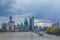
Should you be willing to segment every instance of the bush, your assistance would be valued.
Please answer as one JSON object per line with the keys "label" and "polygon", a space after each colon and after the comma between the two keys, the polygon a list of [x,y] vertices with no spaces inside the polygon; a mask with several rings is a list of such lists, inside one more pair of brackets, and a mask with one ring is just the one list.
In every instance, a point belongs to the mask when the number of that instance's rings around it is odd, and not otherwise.
{"label": "bush", "polygon": [[59,34],[60,32],[60,27],[59,29]]}
{"label": "bush", "polygon": [[57,28],[48,28],[46,31],[46,33],[51,34],[55,34],[59,33],[59,29]]}
{"label": "bush", "polygon": [[2,29],[0,29],[0,32],[4,32],[4,30]]}

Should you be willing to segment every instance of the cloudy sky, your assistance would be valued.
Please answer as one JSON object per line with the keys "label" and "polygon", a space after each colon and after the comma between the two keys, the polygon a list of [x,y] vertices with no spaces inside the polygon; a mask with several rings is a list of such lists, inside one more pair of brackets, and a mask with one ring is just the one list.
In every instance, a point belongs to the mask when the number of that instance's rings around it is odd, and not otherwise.
{"label": "cloudy sky", "polygon": [[36,17],[35,18],[35,24],[39,25],[44,26],[44,25],[51,26],[52,23],[56,22],[60,22],[60,0],[0,0],[0,26],[1,28],[1,24],[7,22],[7,24],[9,20],[9,16],[13,16],[13,20],[15,21],[15,24],[23,22],[26,17],[28,19],[32,16]]}

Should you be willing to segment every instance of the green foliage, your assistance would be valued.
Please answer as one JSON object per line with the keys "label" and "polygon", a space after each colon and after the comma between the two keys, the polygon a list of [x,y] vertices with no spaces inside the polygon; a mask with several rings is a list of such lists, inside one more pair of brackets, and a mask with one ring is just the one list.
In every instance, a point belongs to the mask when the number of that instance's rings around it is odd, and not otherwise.
{"label": "green foliage", "polygon": [[58,35],[60,35],[60,29],[59,27],[59,31]]}
{"label": "green foliage", "polygon": [[46,31],[46,33],[53,34],[55,34],[59,33],[60,30],[57,28],[48,28]]}
{"label": "green foliage", "polygon": [[0,32],[4,32],[4,30],[2,29],[0,29]]}

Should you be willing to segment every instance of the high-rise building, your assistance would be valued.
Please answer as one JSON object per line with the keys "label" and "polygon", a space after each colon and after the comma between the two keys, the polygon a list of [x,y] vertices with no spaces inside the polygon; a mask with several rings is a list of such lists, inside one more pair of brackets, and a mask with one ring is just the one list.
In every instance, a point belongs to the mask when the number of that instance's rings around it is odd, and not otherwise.
{"label": "high-rise building", "polygon": [[52,23],[52,27],[57,28],[59,28],[59,23],[58,22],[53,24]]}
{"label": "high-rise building", "polygon": [[20,29],[20,24],[17,24],[18,31],[20,31],[21,27]]}
{"label": "high-rise building", "polygon": [[7,31],[7,23],[3,23],[2,25],[2,29],[5,31]]}
{"label": "high-rise building", "polygon": [[28,20],[26,19],[25,18],[24,25],[25,30],[28,30]]}
{"label": "high-rise building", "polygon": [[39,27],[39,31],[42,31],[42,27],[40,25]]}
{"label": "high-rise building", "polygon": [[14,21],[12,19],[12,15],[11,17],[10,15],[8,24],[9,26],[9,31],[14,31]]}
{"label": "high-rise building", "polygon": [[20,25],[20,30],[24,30],[24,26],[22,22]]}
{"label": "high-rise building", "polygon": [[30,19],[29,28],[29,30],[33,31],[34,29],[34,18],[33,15]]}
{"label": "high-rise building", "polygon": [[12,16],[10,16],[9,21],[12,22]]}
{"label": "high-rise building", "polygon": [[35,26],[34,27],[35,32],[36,31],[40,30],[39,29],[37,25]]}
{"label": "high-rise building", "polygon": [[49,27],[45,26],[42,28],[42,31],[46,31],[48,28]]}

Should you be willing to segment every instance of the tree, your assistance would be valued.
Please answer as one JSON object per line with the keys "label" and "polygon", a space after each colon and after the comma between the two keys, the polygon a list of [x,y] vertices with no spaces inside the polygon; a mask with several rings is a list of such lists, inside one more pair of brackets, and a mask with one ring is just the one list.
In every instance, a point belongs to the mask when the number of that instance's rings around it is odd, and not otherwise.
{"label": "tree", "polygon": [[2,29],[0,29],[0,32],[4,32],[4,30]]}
{"label": "tree", "polygon": [[59,33],[59,29],[57,28],[48,28],[46,31],[46,33],[53,34],[55,34]]}

